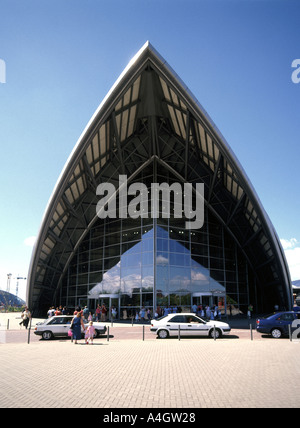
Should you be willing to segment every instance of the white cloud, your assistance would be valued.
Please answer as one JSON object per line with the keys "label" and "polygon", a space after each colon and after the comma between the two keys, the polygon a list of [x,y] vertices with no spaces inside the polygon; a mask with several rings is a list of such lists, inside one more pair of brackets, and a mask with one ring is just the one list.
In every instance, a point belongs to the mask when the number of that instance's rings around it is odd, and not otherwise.
{"label": "white cloud", "polygon": [[27,238],[24,241],[25,246],[32,247],[33,247],[36,241],[36,237],[35,236],[31,236]]}
{"label": "white cloud", "polygon": [[283,248],[285,252],[285,254],[289,268],[292,281],[300,279],[300,244],[295,237],[288,240],[284,239],[280,240]]}
{"label": "white cloud", "polygon": [[280,239],[283,249],[286,250],[294,248],[299,244],[296,238],[292,238],[288,240],[284,239]]}

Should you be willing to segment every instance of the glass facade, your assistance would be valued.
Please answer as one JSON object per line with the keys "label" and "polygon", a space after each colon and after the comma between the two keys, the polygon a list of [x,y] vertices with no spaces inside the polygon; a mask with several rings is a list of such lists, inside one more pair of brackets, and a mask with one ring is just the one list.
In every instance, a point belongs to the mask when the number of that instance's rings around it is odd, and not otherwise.
{"label": "glass facade", "polygon": [[[149,198],[148,205],[149,212],[135,219],[129,218],[114,218],[98,219],[78,248],[63,279],[60,295],[60,304],[70,307],[87,304],[93,312],[97,305],[103,303],[110,307],[115,305],[119,318],[132,317],[144,307],[154,313],[157,307],[161,308],[179,306],[184,310],[190,311],[193,304],[201,305],[219,305],[224,315],[226,310],[236,313],[246,313],[251,294],[256,300],[254,275],[249,274],[249,267],[245,257],[234,241],[208,208],[205,208],[204,226],[200,229],[185,229],[185,218],[162,218],[166,202],[160,192],[158,218],[151,218],[150,213],[153,200]],[[166,178],[161,176],[155,177],[152,172],[157,168],[149,167],[139,178],[142,182],[147,183],[150,196],[150,180]],[[170,198],[171,213],[174,209],[175,198]],[[168,180],[172,182],[171,178],[168,174]]]}

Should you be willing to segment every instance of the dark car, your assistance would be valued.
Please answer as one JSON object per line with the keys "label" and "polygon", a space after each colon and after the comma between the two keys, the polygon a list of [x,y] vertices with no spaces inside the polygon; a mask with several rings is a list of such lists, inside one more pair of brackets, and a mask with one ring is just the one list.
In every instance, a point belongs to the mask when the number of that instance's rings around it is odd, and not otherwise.
{"label": "dark car", "polygon": [[299,313],[292,311],[286,312],[278,312],[259,318],[257,318],[256,323],[256,328],[259,333],[272,335],[273,338],[279,338],[283,336],[289,336],[289,328],[295,320],[299,319]]}

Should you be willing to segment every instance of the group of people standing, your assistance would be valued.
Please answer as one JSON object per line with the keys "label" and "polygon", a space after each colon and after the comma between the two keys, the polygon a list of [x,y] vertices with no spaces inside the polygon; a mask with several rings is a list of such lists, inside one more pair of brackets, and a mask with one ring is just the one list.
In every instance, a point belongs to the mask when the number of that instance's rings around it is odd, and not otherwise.
{"label": "group of people standing", "polygon": [[97,321],[100,321],[105,322],[107,319],[108,311],[105,304],[99,305],[101,304],[98,304],[95,313],[95,317]]}
{"label": "group of people standing", "polygon": [[210,320],[221,320],[222,312],[221,314],[221,309],[216,305],[211,307],[208,305],[198,305],[198,307],[195,303],[192,307],[192,312],[202,318]]}
{"label": "group of people standing", "polygon": [[69,312],[67,308],[65,307],[60,306],[55,308],[55,306],[51,306],[53,307],[50,307],[47,313],[49,319],[50,318],[53,316],[62,315],[69,315]]}
{"label": "group of people standing", "polygon": [[[163,307],[157,306],[156,310],[152,312],[150,308],[141,307],[140,309],[131,308],[128,312],[125,308],[123,311],[123,320],[131,319],[137,322],[151,321],[151,319],[156,319],[174,313],[181,313],[183,309],[179,306],[174,305]],[[113,306],[108,309],[105,304],[98,304],[93,314],[86,305],[83,309],[76,307],[73,316],[77,315],[77,312],[80,311],[83,318],[87,321],[105,322],[109,319],[112,321],[118,318],[118,310]],[[195,304],[191,306],[191,312],[200,317],[206,319],[217,319],[221,320],[221,309],[216,305],[211,307],[208,305],[197,305]],[[48,312],[48,318],[57,315],[66,315],[70,313],[67,308],[60,306],[55,308],[53,305]]]}

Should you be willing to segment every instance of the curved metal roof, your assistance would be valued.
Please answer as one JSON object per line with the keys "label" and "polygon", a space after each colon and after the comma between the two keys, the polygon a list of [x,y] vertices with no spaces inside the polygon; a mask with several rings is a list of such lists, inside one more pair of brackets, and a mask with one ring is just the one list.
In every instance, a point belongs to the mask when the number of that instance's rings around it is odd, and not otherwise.
{"label": "curved metal roof", "polygon": [[288,306],[292,305],[291,283],[288,268],[282,248],[273,226],[245,172],[226,141],[211,119],[187,87],[148,41],[127,66],[96,111],[75,146],[58,180],[46,209],[32,256],[28,277],[27,302],[33,310],[44,299],[50,304],[60,286],[61,280],[74,253],[87,232],[97,219],[96,212],[96,186],[102,182],[111,181],[117,183],[119,174],[126,174],[131,181],[138,172],[155,159],[182,181],[193,182],[197,180],[206,184],[206,203],[231,234],[244,253],[254,270],[258,272],[263,266],[268,266],[270,273],[259,279],[267,285],[278,287]]}

